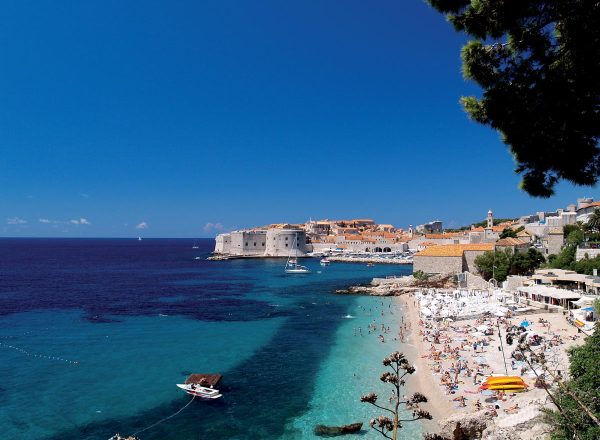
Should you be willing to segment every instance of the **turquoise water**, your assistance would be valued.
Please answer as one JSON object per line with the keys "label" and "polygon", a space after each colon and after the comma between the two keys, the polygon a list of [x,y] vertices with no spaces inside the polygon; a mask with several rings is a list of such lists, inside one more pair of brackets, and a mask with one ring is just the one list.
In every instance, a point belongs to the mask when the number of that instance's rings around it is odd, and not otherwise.
{"label": "turquoise water", "polygon": [[[0,240],[0,388],[2,437],[25,439],[104,439],[117,432],[130,435],[180,410],[190,399],[174,386],[192,372],[219,372],[225,376],[220,388],[225,396],[217,401],[195,401],[180,414],[138,435],[143,439],[292,439],[313,438],[314,424],[343,424],[368,420],[379,413],[359,400],[361,394],[380,390],[381,359],[400,345],[391,341],[401,313],[391,299],[335,295],[334,290],[378,276],[406,273],[411,268],[383,265],[370,268],[363,265],[335,264],[322,269],[315,259],[306,263],[314,272],[309,275],[285,276],[281,260],[242,260],[215,262],[193,259],[206,256],[212,242],[202,242],[200,250],[193,250],[187,240],[145,240],[141,242],[122,240]],[[366,330],[372,319],[393,329],[384,344]],[[404,438],[414,438],[420,427],[408,426]],[[363,438],[377,438],[376,434],[364,429]],[[353,334],[361,326],[363,337]]]}

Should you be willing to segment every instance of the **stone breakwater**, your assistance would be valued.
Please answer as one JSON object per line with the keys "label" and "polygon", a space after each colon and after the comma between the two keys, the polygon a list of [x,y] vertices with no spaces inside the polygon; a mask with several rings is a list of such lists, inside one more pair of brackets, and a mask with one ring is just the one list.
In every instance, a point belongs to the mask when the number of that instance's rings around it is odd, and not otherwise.
{"label": "stone breakwater", "polygon": [[363,285],[351,286],[346,289],[336,290],[337,294],[350,294],[380,296],[396,296],[422,289],[432,288],[445,289],[451,289],[456,288],[456,284],[455,277],[446,275],[437,275],[429,277],[425,280],[416,278],[412,275],[408,276],[388,278],[376,278],[368,285]]}

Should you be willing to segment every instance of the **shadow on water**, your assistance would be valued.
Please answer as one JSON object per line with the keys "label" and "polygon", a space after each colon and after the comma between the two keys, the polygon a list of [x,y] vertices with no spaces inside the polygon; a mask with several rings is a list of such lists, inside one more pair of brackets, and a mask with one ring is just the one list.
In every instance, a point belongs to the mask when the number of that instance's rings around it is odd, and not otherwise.
{"label": "shadow on water", "polygon": [[[250,358],[232,370],[224,372],[224,381],[219,387],[225,396],[217,401],[195,401],[179,415],[141,434],[142,440],[175,439],[185,440],[200,439],[265,439],[276,438],[283,434],[286,423],[308,408],[320,364],[327,355],[334,341],[336,330],[341,321],[330,317],[346,315],[350,300],[332,302],[328,304],[314,305],[311,301],[299,303],[302,307],[289,317],[269,344],[261,348]],[[116,432],[132,433],[174,413],[187,403],[189,396],[182,394],[181,398],[128,418],[120,420],[113,419],[62,432],[47,440],[70,439],[98,439],[107,438]],[[289,294],[299,294],[298,289],[290,289]],[[307,313],[311,319],[307,320]]]}

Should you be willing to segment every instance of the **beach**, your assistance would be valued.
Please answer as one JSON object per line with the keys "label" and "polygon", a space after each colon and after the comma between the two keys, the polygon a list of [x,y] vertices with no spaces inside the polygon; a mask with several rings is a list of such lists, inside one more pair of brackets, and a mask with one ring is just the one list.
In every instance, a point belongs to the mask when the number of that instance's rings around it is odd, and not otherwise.
{"label": "beach", "polygon": [[[568,373],[568,360],[566,352],[568,348],[583,342],[583,338],[576,328],[568,324],[563,314],[543,312],[535,310],[513,317],[493,317],[461,320],[438,320],[428,319],[420,313],[418,293],[401,295],[398,299],[405,311],[404,316],[413,324],[408,336],[409,358],[414,362],[417,372],[407,383],[410,392],[421,391],[430,401],[422,407],[432,413],[433,421],[425,424],[426,431],[439,431],[441,424],[450,417],[457,419],[481,412],[492,419],[494,426],[507,429],[515,428],[540,416],[540,407],[550,407],[545,390],[534,386],[539,369],[534,373],[524,362],[518,362],[510,357],[516,346],[506,344],[506,329],[513,325],[526,323],[529,334],[539,336],[541,343],[539,350],[543,350],[552,369],[564,378]],[[528,387],[525,392],[507,392],[498,396],[481,394],[480,385],[490,375],[522,376]],[[477,329],[487,325],[490,335],[483,335]],[[498,320],[503,341],[501,347],[497,328]],[[534,438],[531,432],[521,438]],[[538,429],[543,430],[544,424],[538,424]],[[501,350],[505,350],[506,364]],[[490,305],[494,300],[490,294]]]}

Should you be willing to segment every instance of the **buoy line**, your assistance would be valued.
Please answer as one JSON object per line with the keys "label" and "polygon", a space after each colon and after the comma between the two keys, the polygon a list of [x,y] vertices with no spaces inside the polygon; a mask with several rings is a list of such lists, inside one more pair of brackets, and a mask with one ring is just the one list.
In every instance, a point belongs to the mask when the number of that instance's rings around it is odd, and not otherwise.
{"label": "buoy line", "polygon": [[45,359],[58,361],[76,365],[79,364],[79,361],[75,361],[56,356],[52,356],[36,353],[30,352],[26,350],[19,347],[2,342],[0,342],[0,346],[12,349],[18,352],[27,356]]}
{"label": "buoy line", "polygon": [[174,417],[180,413],[190,405],[194,400],[196,396],[194,395],[193,395],[191,400],[184,406],[175,413],[167,417],[162,419],[147,427],[132,434],[132,438],[138,436],[136,435],[150,429]]}

